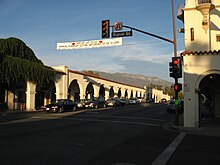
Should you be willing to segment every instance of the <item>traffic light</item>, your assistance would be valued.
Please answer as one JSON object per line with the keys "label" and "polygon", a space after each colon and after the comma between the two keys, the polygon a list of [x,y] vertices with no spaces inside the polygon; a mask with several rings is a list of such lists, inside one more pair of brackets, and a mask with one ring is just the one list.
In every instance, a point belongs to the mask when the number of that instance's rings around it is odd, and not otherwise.
{"label": "traffic light", "polygon": [[172,57],[172,62],[169,63],[170,68],[169,69],[170,73],[170,77],[177,78],[182,78],[182,65],[181,58],[179,57]]}
{"label": "traffic light", "polygon": [[180,92],[182,89],[182,84],[180,83],[175,83],[177,84],[173,84],[175,85],[173,86],[175,91],[178,92]]}
{"label": "traffic light", "polygon": [[110,25],[110,20],[103,20],[102,23],[102,38],[109,38],[110,36],[110,27],[109,29]]}

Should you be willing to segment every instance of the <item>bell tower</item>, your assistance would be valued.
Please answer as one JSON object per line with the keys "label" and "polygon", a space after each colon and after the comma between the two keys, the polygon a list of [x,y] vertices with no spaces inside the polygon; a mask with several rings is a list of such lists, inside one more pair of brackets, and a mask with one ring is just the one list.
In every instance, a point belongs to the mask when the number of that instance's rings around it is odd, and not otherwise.
{"label": "bell tower", "polygon": [[220,1],[218,0],[186,0],[184,11],[184,18],[185,40],[185,50],[190,51],[202,51],[219,50],[220,44],[220,23],[219,19]]}

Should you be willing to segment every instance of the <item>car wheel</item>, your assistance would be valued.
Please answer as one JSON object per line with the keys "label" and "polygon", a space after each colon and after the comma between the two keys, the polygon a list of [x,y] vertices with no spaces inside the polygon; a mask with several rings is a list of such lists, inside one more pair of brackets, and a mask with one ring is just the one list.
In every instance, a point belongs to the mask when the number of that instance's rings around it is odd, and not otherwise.
{"label": "car wheel", "polygon": [[63,112],[63,107],[59,108],[58,112],[61,113]]}

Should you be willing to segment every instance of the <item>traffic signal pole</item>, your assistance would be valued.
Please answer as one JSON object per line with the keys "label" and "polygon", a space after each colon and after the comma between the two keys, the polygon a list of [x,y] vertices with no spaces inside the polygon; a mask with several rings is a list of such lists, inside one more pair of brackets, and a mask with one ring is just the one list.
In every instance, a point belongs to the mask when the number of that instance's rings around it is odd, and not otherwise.
{"label": "traffic signal pole", "polygon": [[174,7],[174,0],[172,0],[172,15],[173,29],[173,38],[174,52],[174,57],[177,57],[177,51],[176,36],[176,24],[175,20]]}
{"label": "traffic signal pole", "polygon": [[[175,20],[174,7],[174,0],[171,0],[172,6],[172,15],[173,31],[173,40],[168,39],[154,34],[141,30],[136,28],[124,25],[123,26],[123,27],[128,28],[130,28],[132,30],[148,35],[162,40],[173,44],[174,50],[174,57],[177,57],[177,50],[176,35],[176,24]],[[178,126],[179,122],[178,107],[177,109],[176,107],[176,123]],[[178,100],[178,91],[175,90],[175,100]],[[175,84],[178,84],[178,78],[176,77],[173,79],[175,80]],[[114,26],[109,26],[112,27]]]}
{"label": "traffic signal pole", "polygon": [[[177,51],[176,36],[176,24],[175,20],[174,7],[174,0],[172,0],[172,14],[173,30],[173,39],[174,53],[174,57],[177,57]],[[176,106],[175,124],[178,125],[179,125],[179,116],[178,112],[179,106]],[[178,91],[175,90],[175,100],[178,100]],[[175,84],[178,84],[178,78],[175,78]]]}

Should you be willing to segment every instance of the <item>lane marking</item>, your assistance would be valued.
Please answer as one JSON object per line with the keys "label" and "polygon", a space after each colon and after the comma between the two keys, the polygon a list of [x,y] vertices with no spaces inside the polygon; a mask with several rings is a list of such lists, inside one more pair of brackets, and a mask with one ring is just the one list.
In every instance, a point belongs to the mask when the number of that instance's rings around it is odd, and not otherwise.
{"label": "lane marking", "polygon": [[153,162],[152,165],[165,165],[174,152],[180,144],[184,138],[186,134],[187,133],[180,133],[170,144]]}
{"label": "lane marking", "polygon": [[159,121],[163,122],[167,121],[162,119],[148,118],[134,117],[119,116],[110,116],[96,115],[86,115],[82,114],[77,116],[82,116],[95,117],[95,116],[100,117],[106,118],[111,117],[125,119],[133,119],[142,120],[146,120]]}
{"label": "lane marking", "polygon": [[32,116],[32,117],[25,119],[18,120],[14,121],[4,122],[5,123],[0,123],[0,125],[4,125],[16,123],[21,123],[30,122],[34,121],[30,119],[43,120],[57,119],[60,120],[71,120],[86,121],[103,122],[113,123],[128,124],[142,125],[147,126],[151,126],[160,127],[160,125],[158,124],[147,123],[139,122],[131,122],[115,120],[108,120],[92,119],[91,119],[75,118],[77,117],[73,118],[71,118],[65,117],[66,118],[61,118],[57,116]]}
{"label": "lane marking", "polygon": [[38,117],[34,116],[36,117],[32,117],[32,119],[51,119],[66,120],[71,120],[75,121],[73,120],[83,121],[87,121],[102,122],[107,122],[114,123],[129,124],[134,124],[138,125],[153,126],[158,127],[161,125],[157,124],[150,123],[136,122],[123,121],[115,120],[111,120],[95,119],[86,119],[74,117],[75,118],[71,118],[65,117],[65,118],[49,117]]}
{"label": "lane marking", "polygon": [[111,120],[105,120],[93,119],[89,119],[75,118],[65,118],[64,121],[65,119],[72,120],[87,121],[102,122],[116,123],[127,124],[134,124],[138,125],[151,126],[160,127],[160,125],[158,124],[147,123],[137,122],[129,122],[125,121]]}

